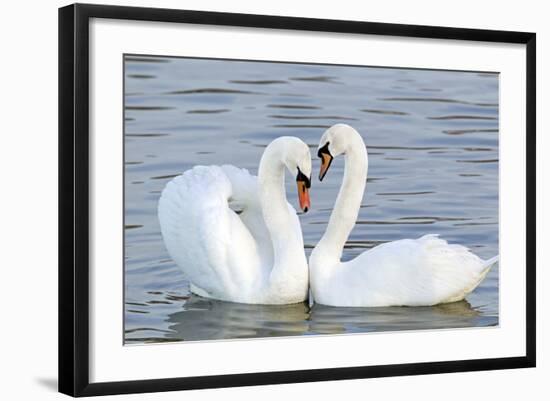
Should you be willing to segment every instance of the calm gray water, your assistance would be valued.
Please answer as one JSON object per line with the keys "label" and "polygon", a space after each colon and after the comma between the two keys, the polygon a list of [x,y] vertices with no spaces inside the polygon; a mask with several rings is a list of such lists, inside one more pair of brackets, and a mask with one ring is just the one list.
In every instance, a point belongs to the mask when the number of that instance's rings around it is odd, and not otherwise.
{"label": "calm gray water", "polygon": [[[494,267],[482,284],[463,302],[432,307],[408,308],[337,308],[318,305],[258,306],[213,301],[190,295],[187,282],[164,248],[156,215],[158,197],[169,179],[198,164],[231,164],[249,169],[254,175],[265,145],[280,135],[293,135],[301,138],[315,151],[322,132],[334,123],[345,122],[355,127],[363,136],[369,151],[369,174],[367,187],[357,224],[346,246],[343,259],[350,259],[367,249],[384,242],[436,233],[451,242],[466,245],[484,259],[498,254],[498,74],[418,70],[126,56],[125,63],[125,341],[129,343],[300,335],[485,326],[498,325],[498,266]],[[324,231],[343,175],[343,158],[337,158],[322,184],[315,177],[311,190],[312,210],[300,216],[308,255]],[[297,208],[294,180],[288,179],[287,198]],[[314,178],[320,162],[314,157]]]}

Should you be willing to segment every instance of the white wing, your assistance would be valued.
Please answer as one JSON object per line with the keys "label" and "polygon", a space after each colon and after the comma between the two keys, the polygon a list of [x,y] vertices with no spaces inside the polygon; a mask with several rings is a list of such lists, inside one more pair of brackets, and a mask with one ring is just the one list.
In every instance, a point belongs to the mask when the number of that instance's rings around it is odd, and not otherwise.
{"label": "white wing", "polygon": [[468,248],[461,245],[452,245],[434,235],[427,235],[415,240],[411,239],[399,240],[380,245],[360,255],[351,261],[342,263],[338,266],[324,288],[320,292],[325,304],[345,306],[391,306],[406,305],[411,306],[430,305],[461,300],[479,284],[496,260],[484,261],[470,252]]}
{"label": "white wing", "polygon": [[[265,241],[270,245],[262,219],[257,198],[256,178],[252,176],[246,171],[230,166],[198,166],[171,180],[165,188],[159,200],[158,215],[164,242],[170,255],[185,274],[188,280],[214,298],[237,301],[248,296],[247,292],[255,290],[264,278],[266,265],[271,268],[270,258]],[[240,207],[243,211],[240,216],[230,208],[230,204]]]}

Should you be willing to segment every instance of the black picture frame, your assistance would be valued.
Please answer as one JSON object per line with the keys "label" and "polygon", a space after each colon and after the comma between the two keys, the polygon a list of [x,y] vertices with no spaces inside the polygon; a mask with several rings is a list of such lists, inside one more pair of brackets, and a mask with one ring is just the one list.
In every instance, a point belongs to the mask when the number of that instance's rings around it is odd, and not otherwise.
{"label": "black picture frame", "polygon": [[[536,362],[536,296],[535,292],[536,268],[535,251],[536,229],[535,171],[536,159],[536,33],[393,24],[212,12],[98,5],[76,4],[59,8],[59,391],[72,396],[85,396],[227,387],[395,376],[534,367]],[[89,189],[89,118],[88,114],[89,106],[89,24],[91,18],[168,22],[179,23],[361,34],[525,44],[526,48],[526,203],[526,352],[524,356],[515,357],[404,364],[223,375],[114,382],[89,383]]]}

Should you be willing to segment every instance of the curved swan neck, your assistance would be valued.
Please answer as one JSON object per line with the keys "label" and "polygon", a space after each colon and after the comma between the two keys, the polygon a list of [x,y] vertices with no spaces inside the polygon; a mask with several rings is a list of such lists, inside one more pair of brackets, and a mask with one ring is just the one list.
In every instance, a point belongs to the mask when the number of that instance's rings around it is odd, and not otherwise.
{"label": "curved swan neck", "polygon": [[304,255],[302,237],[298,238],[289,210],[286,197],[285,184],[285,165],[283,161],[285,149],[283,143],[274,141],[266,149],[261,159],[258,174],[259,190],[259,194],[262,211],[266,226],[270,234],[272,242],[274,254],[274,267],[272,274],[276,273],[278,268],[283,269],[292,265],[296,265],[296,261],[289,263],[294,258]]}
{"label": "curved swan neck", "polygon": [[280,228],[284,228],[288,214],[285,186],[285,166],[282,160],[282,148],[273,143],[265,149],[260,162],[258,174],[259,192],[260,201],[266,225],[272,237],[280,232]]}
{"label": "curved swan neck", "polygon": [[344,151],[345,159],[344,178],[325,233],[312,253],[312,260],[320,264],[334,264],[340,261],[343,249],[346,241],[356,222],[365,189],[368,167],[368,157],[366,147],[360,135],[354,130],[351,132],[346,133],[347,144]]}

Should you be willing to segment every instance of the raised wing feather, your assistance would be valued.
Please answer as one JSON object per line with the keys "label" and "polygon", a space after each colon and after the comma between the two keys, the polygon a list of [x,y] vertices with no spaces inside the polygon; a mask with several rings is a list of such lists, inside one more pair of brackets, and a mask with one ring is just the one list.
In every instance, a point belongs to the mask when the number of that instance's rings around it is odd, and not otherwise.
{"label": "raised wing feather", "polygon": [[257,242],[241,219],[229,206],[230,199],[241,201],[245,207],[250,203],[252,190],[248,191],[247,185],[253,181],[249,174],[234,168],[230,175],[239,177],[234,186],[226,171],[230,168],[215,166],[198,166],[171,180],[165,188],[159,200],[158,215],[164,242],[170,255],[183,271],[190,282],[214,297],[222,299],[230,296],[237,297],[259,279],[261,268],[261,258]]}

